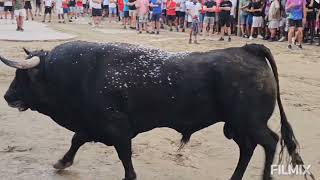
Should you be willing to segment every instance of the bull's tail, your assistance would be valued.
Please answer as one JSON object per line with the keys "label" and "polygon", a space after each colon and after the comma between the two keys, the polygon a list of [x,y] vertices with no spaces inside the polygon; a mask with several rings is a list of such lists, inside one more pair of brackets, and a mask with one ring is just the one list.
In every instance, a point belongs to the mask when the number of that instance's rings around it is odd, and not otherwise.
{"label": "bull's tail", "polygon": [[[279,156],[279,163],[283,162],[284,148],[286,147],[288,151],[290,158],[290,162],[293,166],[300,165],[304,165],[304,163],[299,153],[299,144],[295,136],[292,128],[290,124],[287,119],[286,115],[283,108],[280,96],[279,80],[278,75],[277,67],[273,56],[271,53],[270,49],[269,49],[263,45],[253,44],[249,44],[251,45],[245,45],[244,48],[250,52],[258,56],[264,56],[268,61],[270,65],[274,75],[277,85],[277,100],[279,108],[281,121],[281,140],[280,138],[281,150]],[[309,174],[312,179],[315,180],[313,174]]]}

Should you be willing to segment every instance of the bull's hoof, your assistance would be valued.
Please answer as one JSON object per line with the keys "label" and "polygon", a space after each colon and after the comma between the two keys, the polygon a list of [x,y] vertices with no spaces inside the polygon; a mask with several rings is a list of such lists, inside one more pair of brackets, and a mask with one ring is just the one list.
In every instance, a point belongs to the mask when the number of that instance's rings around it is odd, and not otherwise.
{"label": "bull's hoof", "polygon": [[72,160],[71,162],[65,162],[62,160],[58,160],[58,162],[53,165],[54,168],[58,170],[62,170],[67,168],[71,166],[73,164]]}

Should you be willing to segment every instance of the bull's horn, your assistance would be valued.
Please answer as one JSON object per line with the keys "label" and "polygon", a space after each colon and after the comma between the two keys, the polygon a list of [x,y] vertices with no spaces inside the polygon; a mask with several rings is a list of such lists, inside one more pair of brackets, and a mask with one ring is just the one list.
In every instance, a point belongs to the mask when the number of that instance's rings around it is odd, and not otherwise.
{"label": "bull's horn", "polygon": [[30,51],[23,47],[24,52],[28,55],[31,53]]}
{"label": "bull's horn", "polygon": [[27,69],[32,68],[36,66],[40,63],[40,58],[36,56],[33,57],[27,60],[19,61],[15,61],[9,60],[1,56],[0,55],[0,60],[5,64],[11,67],[19,69]]}

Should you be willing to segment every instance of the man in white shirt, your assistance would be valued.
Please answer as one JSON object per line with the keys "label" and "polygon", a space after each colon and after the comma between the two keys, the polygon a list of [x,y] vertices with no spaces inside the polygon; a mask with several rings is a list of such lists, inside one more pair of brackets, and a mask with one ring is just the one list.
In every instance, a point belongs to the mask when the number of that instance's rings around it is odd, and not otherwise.
{"label": "man in white shirt", "polygon": [[51,21],[52,15],[52,8],[54,1],[52,0],[44,0],[45,9],[43,21],[41,22],[45,22],[46,16],[48,13],[49,15],[49,19],[48,23],[52,22]]}
{"label": "man in white shirt", "polygon": [[102,8],[101,6],[102,0],[92,0],[91,5],[92,9],[93,25],[91,26],[95,27],[99,27],[101,23],[102,13]]}
{"label": "man in white shirt", "polygon": [[199,32],[200,18],[199,20],[200,14],[200,10],[202,9],[202,5],[197,1],[199,0],[193,0],[193,1],[189,3],[188,2],[186,7],[188,15],[188,22],[190,22],[192,23],[190,33],[189,44],[193,43],[192,42],[192,34],[194,37],[194,43],[197,44],[198,44],[197,39],[197,35]]}

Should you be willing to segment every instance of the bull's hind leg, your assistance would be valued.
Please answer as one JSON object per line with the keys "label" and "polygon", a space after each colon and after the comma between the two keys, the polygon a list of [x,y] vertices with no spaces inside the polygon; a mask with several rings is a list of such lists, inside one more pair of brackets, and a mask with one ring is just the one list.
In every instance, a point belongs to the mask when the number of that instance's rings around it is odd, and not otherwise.
{"label": "bull's hind leg", "polygon": [[53,166],[55,169],[61,170],[71,166],[73,163],[73,161],[78,150],[84,143],[91,141],[87,138],[88,137],[81,134],[75,133],[73,137],[71,142],[71,146],[69,150],[67,152],[63,157],[63,158],[57,161]]}
{"label": "bull's hind leg", "polygon": [[250,161],[257,144],[251,141],[246,135],[234,134],[234,138],[233,136],[234,141],[238,144],[240,152],[240,154],[237,166],[231,178],[231,180],[241,180],[247,168],[248,164]]}
{"label": "bull's hind leg", "polygon": [[125,172],[125,178],[122,180],[136,180],[136,174],[133,167],[132,161],[132,157],[131,140],[127,140],[129,141],[124,141],[115,145],[114,146],[123,165]]}
{"label": "bull's hind leg", "polygon": [[259,144],[264,148],[265,152],[265,163],[263,175],[263,180],[268,180],[272,179],[271,174],[271,166],[273,162],[276,150],[277,142],[278,144],[279,139],[278,135],[272,131],[267,127],[264,128],[260,129],[258,129],[258,128],[253,131],[252,134],[251,138],[258,144]]}

